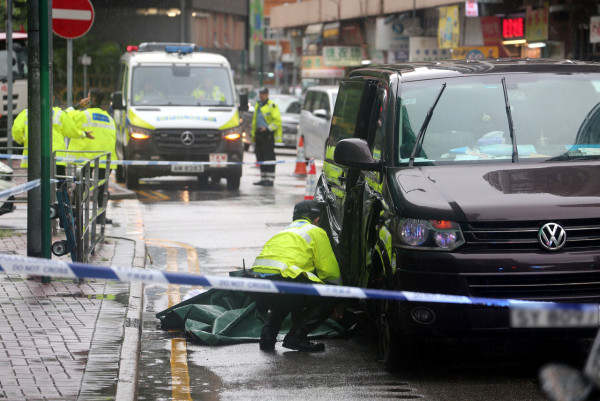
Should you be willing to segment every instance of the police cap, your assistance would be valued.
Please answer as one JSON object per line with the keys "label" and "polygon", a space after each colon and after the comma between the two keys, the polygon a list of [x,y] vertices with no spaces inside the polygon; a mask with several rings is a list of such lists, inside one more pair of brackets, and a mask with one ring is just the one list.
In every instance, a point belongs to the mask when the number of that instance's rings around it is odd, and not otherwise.
{"label": "police cap", "polygon": [[297,203],[294,208],[293,215],[293,220],[296,220],[300,218],[309,218],[311,221],[320,216],[321,210],[320,205],[316,201],[312,200],[304,200]]}
{"label": "police cap", "polygon": [[260,87],[259,93],[269,94],[267,93],[269,93],[269,89],[266,87],[262,87],[261,89]]}

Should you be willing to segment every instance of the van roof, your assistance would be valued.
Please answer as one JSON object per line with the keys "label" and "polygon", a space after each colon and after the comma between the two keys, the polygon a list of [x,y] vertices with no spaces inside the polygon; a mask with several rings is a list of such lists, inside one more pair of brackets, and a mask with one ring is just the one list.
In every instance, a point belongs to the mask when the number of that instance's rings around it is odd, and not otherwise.
{"label": "van roof", "polygon": [[573,60],[545,59],[502,58],[498,59],[468,60],[449,60],[426,62],[414,62],[398,64],[392,64],[373,65],[350,72],[349,78],[365,76],[387,76],[400,73],[402,81],[411,81],[472,75],[519,73],[541,73],[548,72],[555,73],[559,72],[568,73],[600,72],[600,63],[596,62],[577,61]]}
{"label": "van roof", "polygon": [[167,53],[164,51],[151,51],[147,52],[129,52],[124,54],[121,59],[136,65],[147,63],[150,64],[168,64],[179,63],[202,64],[220,65],[229,67],[229,61],[223,56],[215,53],[195,52],[181,55],[173,53]]}

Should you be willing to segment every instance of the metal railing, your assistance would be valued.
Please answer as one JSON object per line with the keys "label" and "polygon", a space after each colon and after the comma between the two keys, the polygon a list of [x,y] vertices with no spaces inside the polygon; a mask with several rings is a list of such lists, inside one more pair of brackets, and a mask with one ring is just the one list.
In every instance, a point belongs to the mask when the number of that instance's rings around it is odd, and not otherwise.
{"label": "metal railing", "polygon": [[67,172],[75,170],[74,179],[75,189],[73,205],[75,222],[76,256],[78,262],[87,263],[95,252],[98,245],[102,243],[104,239],[107,203],[108,199],[108,179],[103,166],[110,168],[111,152],[85,151],[59,151],[69,157],[69,153],[77,153],[80,158],[82,154],[89,154],[91,158],[87,162],[75,164],[67,162]]}

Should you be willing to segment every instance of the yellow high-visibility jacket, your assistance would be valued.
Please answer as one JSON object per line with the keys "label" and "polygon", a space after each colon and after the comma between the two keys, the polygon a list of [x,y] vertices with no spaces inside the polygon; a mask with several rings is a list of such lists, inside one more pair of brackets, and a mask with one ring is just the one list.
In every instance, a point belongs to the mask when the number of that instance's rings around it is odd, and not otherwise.
{"label": "yellow high-visibility jacket", "polygon": [[326,232],[321,228],[310,223],[308,219],[301,218],[295,221],[285,229],[274,236],[265,244],[261,253],[256,259],[251,269],[257,273],[276,274],[292,279],[302,275],[316,283],[340,284],[341,280],[339,267]]}
{"label": "yellow high-visibility jacket", "polygon": [[[94,138],[93,140],[71,140],[68,149],[71,151],[86,151],[111,152],[111,161],[118,160],[115,150],[116,144],[116,129],[114,120],[107,112],[99,108],[89,108],[84,110],[73,110],[68,113],[78,128],[84,131],[91,131]],[[79,158],[92,158],[98,155],[93,153],[72,153],[68,157]],[[111,162],[110,168],[116,168],[117,165]],[[106,168],[105,163],[101,163],[99,167]]]}
{"label": "yellow high-visibility jacket", "polygon": [[192,96],[199,100],[203,99],[217,101],[221,102],[225,102],[226,100],[225,94],[222,92],[218,86],[214,85],[210,92],[202,88],[197,88],[192,92]]}
{"label": "yellow high-visibility jacket", "polygon": [[260,106],[260,102],[257,102],[254,109],[255,111],[253,115],[252,123],[251,136],[253,143],[255,139],[257,113],[262,112],[263,115],[270,131],[274,133],[274,142],[282,142],[282,122],[280,110],[272,100],[268,100],[261,108]]}
{"label": "yellow high-visibility jacket", "polygon": [[[56,157],[65,157],[65,152],[60,152],[60,150],[66,150],[65,138],[78,139],[82,139],[86,137],[85,132],[77,128],[75,124],[66,112],[59,107],[53,107],[52,112],[52,152],[56,152]],[[28,146],[28,110],[24,109],[19,114],[15,120],[12,127],[12,136],[15,141],[27,148]],[[25,168],[29,166],[25,158],[21,163],[21,167]],[[65,161],[56,162],[57,165],[66,165]],[[27,149],[25,149],[22,155],[28,155]]]}

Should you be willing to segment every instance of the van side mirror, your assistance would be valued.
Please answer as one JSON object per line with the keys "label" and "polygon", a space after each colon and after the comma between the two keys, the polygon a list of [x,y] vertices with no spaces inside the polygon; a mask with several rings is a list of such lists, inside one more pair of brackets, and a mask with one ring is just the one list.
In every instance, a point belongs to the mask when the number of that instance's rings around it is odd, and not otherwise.
{"label": "van side mirror", "polygon": [[320,118],[324,119],[328,119],[329,117],[327,111],[324,109],[317,109],[313,111],[313,115]]}
{"label": "van side mirror", "polygon": [[121,91],[117,91],[112,93],[111,97],[112,107],[115,110],[124,110],[125,108],[123,102],[122,92]]}
{"label": "van side mirror", "polygon": [[365,140],[357,138],[342,139],[335,147],[334,158],[335,163],[347,167],[370,171],[380,171],[382,167],[382,161],[373,159],[368,145]]}

